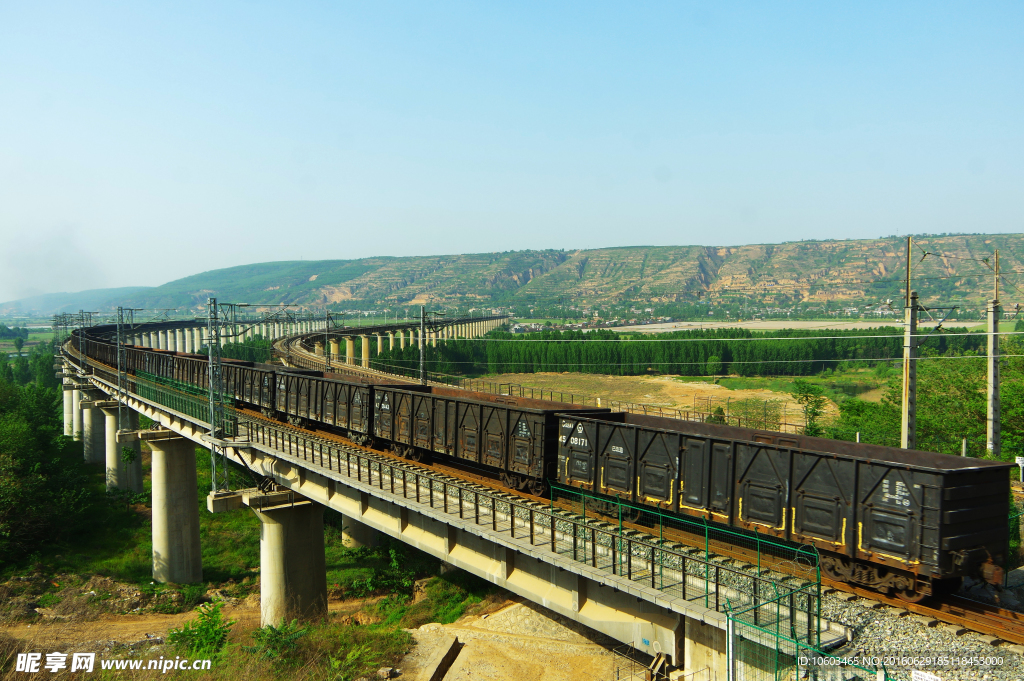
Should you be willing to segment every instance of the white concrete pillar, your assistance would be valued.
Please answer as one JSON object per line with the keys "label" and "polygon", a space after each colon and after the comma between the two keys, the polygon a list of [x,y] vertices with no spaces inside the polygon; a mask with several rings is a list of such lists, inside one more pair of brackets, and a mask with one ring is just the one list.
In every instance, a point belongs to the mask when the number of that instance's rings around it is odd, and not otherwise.
{"label": "white concrete pillar", "polygon": [[202,581],[202,570],[195,446],[189,439],[175,437],[164,440],[149,440],[152,451],[152,536],[154,580],[163,583],[194,583]]}
{"label": "white concrete pillar", "polygon": [[[126,489],[139,494],[144,491],[144,480],[142,462],[141,440],[136,439],[126,443],[122,442],[119,446],[122,450],[127,447],[133,451],[134,457],[130,463],[125,463],[126,479]],[[126,410],[127,420],[124,429],[131,432],[139,431],[139,414],[130,408]]]}
{"label": "white concrete pillar", "polygon": [[192,327],[189,327],[184,330],[184,352],[191,354],[194,352],[193,334],[194,330]]}
{"label": "white concrete pillar", "polygon": [[432,347],[436,347],[437,343],[437,337],[439,332],[432,330],[427,332],[431,348]]}
{"label": "white concrete pillar", "polygon": [[118,408],[101,408],[105,422],[105,438],[104,455],[106,475],[106,487],[108,491],[115,489],[127,489],[127,467],[121,455],[120,446],[117,439],[118,421]]}
{"label": "white concrete pillar", "polygon": [[327,615],[327,596],[323,520],[324,507],[316,503],[307,503],[273,510],[254,511],[261,522],[260,545],[261,626],[278,626],[293,619],[312,619]]}
{"label": "white concrete pillar", "polygon": [[[74,415],[73,390],[62,389],[63,407],[63,435],[70,437],[74,437]],[[67,378],[62,382],[66,385],[70,382]]]}
{"label": "white concrete pillar", "polygon": [[88,407],[82,409],[83,419],[83,450],[84,460],[88,463],[105,463],[105,447],[106,441],[104,416],[99,408]]}
{"label": "white concrete pillar", "polygon": [[353,365],[355,364],[355,354],[354,337],[349,336],[345,337],[346,345],[346,364]]}
{"label": "white concrete pillar", "polygon": [[389,345],[389,351],[393,351],[395,347],[395,331],[388,331]]}
{"label": "white concrete pillar", "polygon": [[177,352],[184,352],[184,330],[180,328],[176,328],[174,333],[175,337],[175,345],[174,350]]}
{"label": "white concrete pillar", "polygon": [[371,351],[369,339],[369,335],[360,335],[361,345],[361,366],[364,368],[369,368]]}
{"label": "white concrete pillar", "polygon": [[83,419],[82,410],[80,406],[80,402],[82,397],[82,390],[72,390],[72,417],[73,421],[72,434],[74,439],[81,441],[83,438]]}
{"label": "white concrete pillar", "polygon": [[329,340],[329,349],[332,359],[336,359],[340,357],[340,343],[339,339],[335,337],[331,337]]}
{"label": "white concrete pillar", "polygon": [[377,344],[377,353],[378,355],[383,352],[383,334],[377,332],[376,336]]}
{"label": "white concrete pillar", "polygon": [[318,356],[325,356],[324,348],[324,344],[317,340],[314,344],[314,354]]}

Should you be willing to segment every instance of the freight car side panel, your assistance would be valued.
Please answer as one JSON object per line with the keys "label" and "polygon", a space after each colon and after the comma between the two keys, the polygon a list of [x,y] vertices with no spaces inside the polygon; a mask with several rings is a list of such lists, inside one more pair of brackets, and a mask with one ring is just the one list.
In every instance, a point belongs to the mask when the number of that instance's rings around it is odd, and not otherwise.
{"label": "freight car side panel", "polygon": [[546,420],[544,415],[509,409],[509,416],[511,441],[509,445],[510,456],[508,470],[513,473],[539,478],[545,477],[544,463]]}
{"label": "freight car side panel", "polygon": [[922,515],[924,500],[922,480],[933,483],[932,475],[882,462],[860,462],[858,466],[858,508],[857,549],[859,557],[889,564],[920,563],[921,555]]}
{"label": "freight car side panel", "polygon": [[655,506],[664,510],[675,510],[678,502],[676,494],[679,479],[680,447],[681,436],[677,433],[645,429],[635,429],[637,460],[637,491],[638,499],[647,505]]}
{"label": "freight car side panel", "polygon": [[789,504],[790,451],[767,444],[736,442],[736,497],[737,501],[736,524],[741,527],[781,537],[786,535]]}
{"label": "freight car side panel", "polygon": [[803,451],[793,451],[792,495],[790,505],[790,520],[792,527],[792,539],[846,555],[852,555],[855,523],[855,492],[856,466],[853,460]]}
{"label": "freight car side panel", "polygon": [[503,470],[507,470],[506,465],[507,437],[507,412],[504,408],[487,405],[479,405],[480,411],[481,430],[483,449],[483,464]]}
{"label": "freight car side panel", "polygon": [[455,457],[469,461],[479,463],[482,454],[479,414],[479,405],[472,403],[459,401],[455,403],[454,423],[456,435],[456,442]]}
{"label": "freight car side panel", "polygon": [[635,501],[636,453],[636,428],[615,423],[603,423],[598,425],[596,448],[599,473],[599,482],[598,491],[604,494],[620,498],[624,501]]}
{"label": "freight car side panel", "polygon": [[393,408],[393,401],[394,395],[392,391],[378,388],[374,390],[374,435],[388,441],[396,440],[396,414]]}
{"label": "freight car side panel", "polygon": [[595,447],[597,440],[598,423],[592,420],[582,420],[575,418],[570,414],[559,414],[557,481],[561,484],[596,492],[598,482],[599,468]]}

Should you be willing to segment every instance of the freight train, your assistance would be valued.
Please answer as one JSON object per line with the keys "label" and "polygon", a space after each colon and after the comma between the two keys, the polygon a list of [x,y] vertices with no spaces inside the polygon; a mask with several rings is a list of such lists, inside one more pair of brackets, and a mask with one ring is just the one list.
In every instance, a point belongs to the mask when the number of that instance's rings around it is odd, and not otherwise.
{"label": "freight train", "polygon": [[[966,575],[999,584],[1008,545],[1010,464],[722,425],[616,412],[545,400],[493,394],[224,359],[222,373],[225,390],[239,404],[292,424],[331,429],[359,443],[385,449],[410,460],[438,459],[485,472],[509,487],[543,496],[552,481],[630,505],[768,535],[818,548],[822,570],[828,577],[914,601],[955,588]],[[122,360],[126,373],[171,379],[203,389],[208,385],[206,356],[128,346]],[[76,331],[71,340],[72,357],[85,355],[95,363],[118,366],[112,327],[97,326]]]}

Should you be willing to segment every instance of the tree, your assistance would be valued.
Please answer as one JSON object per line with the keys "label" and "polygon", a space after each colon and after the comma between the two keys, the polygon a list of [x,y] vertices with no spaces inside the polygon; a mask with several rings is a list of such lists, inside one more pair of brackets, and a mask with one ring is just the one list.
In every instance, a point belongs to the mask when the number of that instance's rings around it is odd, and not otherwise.
{"label": "tree", "polygon": [[722,370],[722,365],[721,358],[716,355],[712,355],[707,359],[706,366],[706,371],[708,375],[712,376],[717,383],[717,376]]}
{"label": "tree", "polygon": [[24,339],[19,336],[14,339],[14,345],[17,352],[20,353],[24,345]]}
{"label": "tree", "polygon": [[828,401],[824,395],[822,387],[798,379],[794,384],[794,394],[797,400],[803,407],[805,419],[804,435],[821,437],[824,433],[824,429],[821,423],[821,419]]}

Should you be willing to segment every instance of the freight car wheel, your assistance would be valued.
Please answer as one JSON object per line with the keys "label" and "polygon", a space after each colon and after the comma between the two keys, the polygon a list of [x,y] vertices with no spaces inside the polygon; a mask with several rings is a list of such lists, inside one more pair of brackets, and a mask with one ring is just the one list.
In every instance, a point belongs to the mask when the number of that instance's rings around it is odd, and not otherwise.
{"label": "freight car wheel", "polygon": [[908,588],[903,590],[896,590],[895,595],[901,600],[911,603],[919,603],[927,597],[927,594],[921,593]]}

